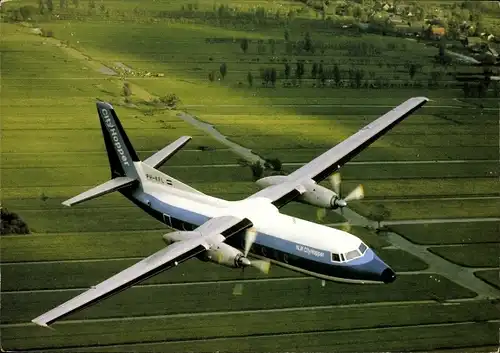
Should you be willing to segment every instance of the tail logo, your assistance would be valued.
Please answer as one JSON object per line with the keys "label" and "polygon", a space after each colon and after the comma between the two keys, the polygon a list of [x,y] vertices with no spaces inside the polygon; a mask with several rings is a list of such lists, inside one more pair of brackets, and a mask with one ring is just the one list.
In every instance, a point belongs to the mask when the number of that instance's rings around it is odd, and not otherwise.
{"label": "tail logo", "polygon": [[107,109],[101,109],[101,113],[104,119],[104,122],[107,127],[112,139],[114,145],[117,152],[120,156],[121,160],[125,166],[130,166],[130,164],[123,148],[120,142],[120,138],[115,125],[114,125],[109,112]]}

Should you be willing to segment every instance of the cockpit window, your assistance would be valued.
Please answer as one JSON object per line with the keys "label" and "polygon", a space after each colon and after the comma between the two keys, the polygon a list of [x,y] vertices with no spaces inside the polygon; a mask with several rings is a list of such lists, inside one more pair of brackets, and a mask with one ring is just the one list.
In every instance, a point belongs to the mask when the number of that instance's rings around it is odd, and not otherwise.
{"label": "cockpit window", "polygon": [[364,254],[365,250],[366,252],[367,246],[363,243],[361,243],[359,247],[359,250],[361,254]]}
{"label": "cockpit window", "polygon": [[355,250],[350,251],[345,254],[346,261],[348,261],[354,259],[361,256],[357,249]]}
{"label": "cockpit window", "polygon": [[336,262],[340,262],[341,261],[340,258],[339,254],[333,253],[332,254],[332,261]]}

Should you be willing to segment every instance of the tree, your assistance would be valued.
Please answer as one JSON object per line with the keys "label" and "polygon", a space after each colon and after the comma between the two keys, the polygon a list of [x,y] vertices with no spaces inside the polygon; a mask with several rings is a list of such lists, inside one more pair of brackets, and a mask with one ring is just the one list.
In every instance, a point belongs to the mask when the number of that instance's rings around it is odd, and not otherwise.
{"label": "tree", "polygon": [[300,81],[303,75],[305,70],[304,68],[304,64],[301,62],[297,62],[296,65],[296,69],[295,74],[297,79]]}
{"label": "tree", "polygon": [[253,85],[253,76],[251,72],[249,71],[247,75],[247,80],[250,87],[254,86]]}
{"label": "tree", "polygon": [[165,104],[169,107],[173,109],[175,109],[180,102],[180,101],[179,97],[175,94],[173,93],[171,93],[167,95],[160,98],[160,101]]}
{"label": "tree", "polygon": [[40,14],[44,14],[45,10],[45,5],[43,0],[39,0],[38,2],[38,6],[39,12]]}
{"label": "tree", "polygon": [[288,80],[290,76],[291,69],[289,64],[288,63],[284,63],[285,67],[284,74],[286,79]]}
{"label": "tree", "polygon": [[354,80],[356,88],[360,88],[362,83],[362,80],[364,76],[365,75],[364,70],[360,69],[356,69],[354,73]]}
{"label": "tree", "polygon": [[59,3],[59,5],[60,9],[64,9],[67,8],[67,0],[60,0]]}
{"label": "tree", "polygon": [[132,95],[132,91],[129,83],[128,82],[124,82],[123,87],[123,94],[125,98],[126,103],[127,102],[129,101],[129,97]]}
{"label": "tree", "polygon": [[13,234],[29,234],[30,231],[26,223],[20,218],[18,214],[11,212],[4,208],[0,208],[0,220],[1,218],[0,226],[0,235]]}
{"label": "tree", "polygon": [[213,71],[211,71],[208,76],[209,79],[212,83],[215,79],[215,72]]}
{"label": "tree", "polygon": [[52,13],[53,11],[53,1],[51,0],[46,0],[47,8],[48,11]]}
{"label": "tree", "polygon": [[227,65],[224,63],[223,62],[220,66],[220,72],[222,79],[224,79],[227,73]]}
{"label": "tree", "polygon": [[79,6],[79,0],[72,0],[72,2],[75,8],[78,8]]}
{"label": "tree", "polygon": [[276,81],[277,77],[277,72],[275,68],[271,68],[270,73],[270,80],[273,86],[275,86]]}
{"label": "tree", "polygon": [[259,54],[264,54],[266,51],[266,47],[262,40],[259,40],[257,48]]}
{"label": "tree", "polygon": [[91,10],[95,9],[96,6],[95,1],[96,0],[89,0],[88,6]]}
{"label": "tree", "polygon": [[268,42],[270,46],[271,50],[271,52],[274,56],[276,48],[276,43],[274,39],[269,39]]}
{"label": "tree", "polygon": [[341,80],[341,77],[340,70],[337,64],[335,64],[333,70],[333,77],[336,84],[337,85],[339,85]]}
{"label": "tree", "polygon": [[408,68],[409,72],[410,79],[413,79],[416,73],[417,69],[417,65],[414,63],[410,63]]}
{"label": "tree", "polygon": [[289,40],[289,33],[288,29],[285,29],[284,34],[284,38],[287,43]]}
{"label": "tree", "polygon": [[313,63],[312,67],[311,74],[312,79],[316,79],[316,77],[318,73],[318,65],[317,63]]}
{"label": "tree", "polygon": [[307,52],[313,52],[313,43],[309,32],[306,32],[304,40],[304,50]]}
{"label": "tree", "polygon": [[375,204],[371,209],[369,212],[368,217],[373,220],[378,222],[378,228],[380,228],[380,223],[386,219],[389,218],[391,213],[389,209],[382,204]]}
{"label": "tree", "polygon": [[240,46],[243,52],[246,53],[248,49],[249,45],[249,40],[246,38],[245,38],[241,40]]}

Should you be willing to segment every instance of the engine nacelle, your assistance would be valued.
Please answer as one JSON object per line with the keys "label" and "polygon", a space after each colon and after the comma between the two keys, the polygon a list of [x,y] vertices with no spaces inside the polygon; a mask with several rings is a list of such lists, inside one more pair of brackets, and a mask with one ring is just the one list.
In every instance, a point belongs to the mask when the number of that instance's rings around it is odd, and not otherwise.
{"label": "engine nacelle", "polygon": [[[221,265],[233,268],[239,268],[248,266],[252,263],[244,256],[242,252],[224,243],[221,243],[205,251],[198,255],[197,258],[206,262],[210,261]],[[163,239],[167,245],[180,241],[189,239],[192,236],[198,236],[201,234],[195,231],[191,232],[180,231],[182,232],[173,232],[162,235]]]}
{"label": "engine nacelle", "polygon": [[202,253],[198,258],[203,261],[210,261],[227,267],[234,268],[239,268],[244,267],[250,265],[250,261],[246,258],[244,256],[242,252],[224,243],[221,243],[217,245]]}
{"label": "engine nacelle", "polygon": [[297,201],[311,205],[324,208],[330,208],[334,209],[338,207],[336,200],[338,199],[338,195],[333,191],[315,183],[312,181],[302,185],[306,190],[303,194],[297,197]]}
{"label": "engine nacelle", "polygon": [[[317,184],[312,179],[306,182],[301,184],[301,188],[307,190],[298,197],[297,197],[296,201],[318,207],[335,209],[340,206],[335,202],[338,200],[338,195],[333,191]],[[283,183],[287,181],[287,176],[282,176],[271,176],[259,179],[255,183],[262,188]]]}

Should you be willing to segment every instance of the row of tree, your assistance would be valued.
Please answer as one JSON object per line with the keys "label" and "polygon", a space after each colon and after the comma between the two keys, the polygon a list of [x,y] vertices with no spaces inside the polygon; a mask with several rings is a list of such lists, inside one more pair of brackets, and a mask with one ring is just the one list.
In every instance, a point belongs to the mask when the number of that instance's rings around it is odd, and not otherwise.
{"label": "row of tree", "polygon": [[[323,63],[314,62],[311,67],[310,76],[311,79],[318,79],[324,86],[325,80],[332,80],[338,85],[342,81],[343,76],[337,63],[332,67],[324,67]],[[273,67],[269,68],[260,68],[260,77],[265,85],[271,84],[274,86],[279,76],[276,68]],[[357,87],[361,87],[363,78],[367,76],[365,70],[352,67],[347,72],[348,80],[354,83],[353,86]],[[299,81],[303,79],[306,72],[304,61],[299,61],[295,63],[294,75],[293,77]],[[410,79],[414,79],[417,72],[421,70],[422,65],[410,62],[404,65],[408,72]],[[282,77],[287,80],[292,78],[292,64],[285,62]],[[219,69],[220,77],[223,81],[229,71],[226,63],[222,63]],[[247,81],[251,87],[253,83],[253,76],[250,71],[247,76]],[[215,81],[216,77],[215,71],[211,71],[208,76],[210,81]],[[375,72],[371,71],[369,75],[372,80],[375,80],[376,76]],[[430,74],[434,81],[438,80],[437,74]]]}

